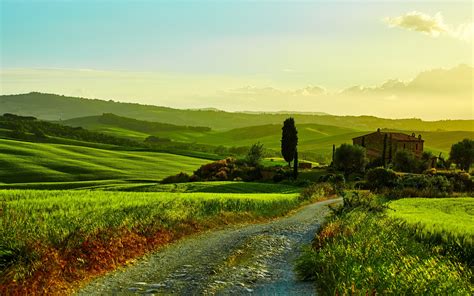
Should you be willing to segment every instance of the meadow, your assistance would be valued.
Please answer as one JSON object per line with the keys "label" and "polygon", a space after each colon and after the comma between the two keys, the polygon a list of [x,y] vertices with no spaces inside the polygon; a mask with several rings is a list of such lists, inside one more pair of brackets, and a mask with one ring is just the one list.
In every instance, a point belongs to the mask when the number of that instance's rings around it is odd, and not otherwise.
{"label": "meadow", "polygon": [[259,220],[284,215],[302,203],[298,193],[267,193],[263,194],[233,193],[181,193],[159,192],[154,193],[89,191],[85,190],[67,191],[13,190],[0,190],[1,213],[0,224],[0,262],[3,284],[1,293],[8,291],[18,291],[24,293],[46,289],[68,289],[73,281],[89,277],[124,263],[128,260],[184,235],[208,228],[230,223]]}
{"label": "meadow", "polygon": [[469,197],[463,198],[442,198],[438,199],[416,198],[410,198],[397,200],[389,203],[388,205],[391,210],[388,211],[389,217],[398,219],[404,227],[409,229],[423,240],[438,244],[446,245],[452,252],[461,253],[460,255],[467,260],[474,266],[474,198]]}
{"label": "meadow", "polygon": [[0,152],[2,156],[0,160],[0,180],[5,183],[34,182],[57,182],[95,180],[126,179],[159,180],[167,176],[182,172],[190,173],[201,165],[210,161],[197,158],[165,153],[137,151],[119,151],[93,148],[80,146],[43,143],[37,143],[0,139]]}
{"label": "meadow", "polygon": [[[449,246],[431,238],[441,233],[455,233],[458,241],[464,249],[468,250],[473,237],[472,198],[444,199],[405,199],[386,204],[380,202],[370,197],[371,201],[358,201],[355,207],[340,209],[317,234],[311,247],[307,248],[298,260],[297,271],[302,278],[316,280],[323,295],[348,294],[359,295],[376,293],[381,294],[416,295],[470,295],[474,292],[472,266],[468,259]],[[419,236],[411,225],[425,225],[423,236]],[[447,210],[442,210],[443,206],[447,206]],[[395,208],[395,212],[389,208]]]}

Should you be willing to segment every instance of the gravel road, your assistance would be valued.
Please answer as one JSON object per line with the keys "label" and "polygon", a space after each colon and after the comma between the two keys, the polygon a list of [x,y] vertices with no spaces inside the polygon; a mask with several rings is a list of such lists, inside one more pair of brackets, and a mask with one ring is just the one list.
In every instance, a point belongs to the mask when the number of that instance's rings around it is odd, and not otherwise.
{"label": "gravel road", "polygon": [[93,281],[78,291],[76,295],[167,295],[171,294],[188,295],[225,295],[229,294],[282,295],[314,295],[316,291],[312,283],[297,281],[293,272],[293,261],[299,254],[301,245],[309,243],[320,225],[329,211],[327,204],[341,201],[337,199],[307,205],[292,215],[266,223],[229,226],[219,230],[205,232],[182,239],[140,259],[135,264],[119,269]]}

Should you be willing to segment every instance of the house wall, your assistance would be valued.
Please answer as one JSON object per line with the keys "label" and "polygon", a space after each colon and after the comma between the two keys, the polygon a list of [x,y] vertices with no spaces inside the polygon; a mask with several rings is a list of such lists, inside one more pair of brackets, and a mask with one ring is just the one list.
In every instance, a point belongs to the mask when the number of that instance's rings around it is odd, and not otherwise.
{"label": "house wall", "polygon": [[[359,145],[365,147],[367,152],[367,156],[369,160],[373,160],[382,156],[383,151],[384,139],[384,134],[380,133],[372,133],[374,134],[369,134],[362,137],[357,138],[353,139],[353,144],[355,145]],[[388,153],[388,141],[387,139],[387,155]]]}
{"label": "house wall", "polygon": [[413,141],[393,139],[393,135],[377,132],[370,134],[357,138],[353,139],[353,144],[362,146],[366,148],[367,153],[367,157],[371,160],[382,157],[383,151],[385,134],[387,138],[386,155],[385,156],[387,161],[391,161],[397,152],[403,150],[409,151],[413,153],[418,157],[421,157],[423,150],[423,141],[421,140]]}

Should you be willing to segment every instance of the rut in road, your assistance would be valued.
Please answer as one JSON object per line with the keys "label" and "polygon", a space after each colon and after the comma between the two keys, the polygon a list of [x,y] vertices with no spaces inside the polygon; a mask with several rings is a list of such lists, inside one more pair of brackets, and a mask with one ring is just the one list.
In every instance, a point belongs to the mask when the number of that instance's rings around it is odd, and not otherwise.
{"label": "rut in road", "polygon": [[341,200],[337,199],[310,204],[304,207],[292,215],[266,223],[232,226],[216,231],[210,231],[182,239],[140,259],[136,264],[119,269],[95,280],[76,293],[80,295],[111,295],[150,294],[158,295],[175,294],[188,295],[239,294],[314,295],[316,291],[313,283],[297,281],[293,272],[293,261],[299,254],[301,246],[310,242],[329,211],[327,205]]}

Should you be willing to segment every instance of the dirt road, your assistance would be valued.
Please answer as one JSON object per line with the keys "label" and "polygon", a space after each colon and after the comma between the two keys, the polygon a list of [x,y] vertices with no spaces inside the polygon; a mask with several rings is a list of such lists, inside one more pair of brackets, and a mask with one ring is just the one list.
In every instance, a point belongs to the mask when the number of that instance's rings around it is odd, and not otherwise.
{"label": "dirt road", "polygon": [[301,245],[309,243],[329,211],[327,205],[341,200],[330,200],[305,206],[293,215],[262,224],[231,226],[220,230],[206,232],[183,239],[141,259],[136,264],[115,271],[95,280],[78,292],[78,295],[128,295],[132,294],[159,295],[176,294],[185,295],[260,294],[269,295],[314,295],[316,291],[312,283],[297,281],[293,272],[293,261],[299,254]]}

